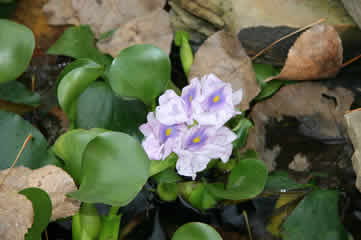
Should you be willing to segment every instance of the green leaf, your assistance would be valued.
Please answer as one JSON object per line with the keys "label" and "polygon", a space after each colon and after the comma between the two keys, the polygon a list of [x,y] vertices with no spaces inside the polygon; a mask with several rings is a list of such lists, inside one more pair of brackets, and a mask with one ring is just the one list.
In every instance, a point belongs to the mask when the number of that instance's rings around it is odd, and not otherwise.
{"label": "green leaf", "polygon": [[221,236],[219,234],[215,229],[208,225],[203,223],[197,222],[192,222],[183,225],[179,228],[177,230],[174,235],[173,234],[172,240],[222,240]]}
{"label": "green leaf", "polygon": [[23,104],[33,106],[38,106],[40,103],[40,95],[27,89],[23,84],[17,81],[12,81],[2,84],[0,84],[0,98],[3,100],[15,103]]}
{"label": "green leaf", "polygon": [[268,176],[267,181],[265,186],[265,190],[276,192],[286,190],[292,190],[304,188],[312,186],[311,184],[299,184],[294,181],[295,180],[290,179],[287,172],[274,172]]}
{"label": "green leaf", "polygon": [[95,41],[94,36],[89,26],[79,26],[67,28],[63,34],[56,42],[47,52],[48,54],[69,56],[78,59],[85,58],[90,59],[102,65],[107,66],[111,64],[112,58],[109,56],[105,55],[98,50],[95,45]]}
{"label": "green leaf", "polygon": [[241,118],[236,127],[237,128],[236,132],[237,136],[237,138],[233,143],[234,148],[237,149],[242,148],[246,143],[248,135],[248,132],[251,127],[253,127],[253,123],[248,119],[245,118]]}
{"label": "green leaf", "polygon": [[14,80],[18,77],[25,71],[29,64],[35,47],[35,41],[34,36],[31,30],[24,26],[8,20],[0,19],[0,30],[2,33],[0,36],[0,84],[13,80]]}
{"label": "green leaf", "polygon": [[175,169],[173,169],[169,168],[157,174],[152,177],[157,183],[175,183],[181,181],[182,179],[175,171]]}
{"label": "green leaf", "polygon": [[187,76],[189,75],[190,69],[193,63],[193,52],[189,42],[190,37],[188,33],[183,31],[177,31],[175,37],[175,45],[179,47],[180,47],[180,55],[181,61],[184,71]]}
{"label": "green leaf", "polygon": [[255,99],[255,100],[259,101],[271,96],[276,92],[284,85],[287,83],[283,80],[279,80],[275,79],[263,85],[263,86],[260,93],[259,93]]}
{"label": "green leaf", "polygon": [[106,77],[114,91],[120,96],[135,97],[150,105],[154,100],[158,96],[168,87],[168,82],[170,81],[171,67],[169,57],[160,49],[152,45],[146,44],[132,46],[121,51],[119,55],[114,59],[112,64],[106,74]]}
{"label": "green leaf", "polygon": [[16,114],[3,111],[0,111],[0,137],[1,141],[0,148],[1,158],[0,165],[0,169],[5,169],[9,168],[15,159],[23,144],[28,135],[32,133],[32,137],[22,154],[16,166],[22,165],[34,169],[39,168],[45,165],[58,163],[53,155],[47,151],[48,143],[41,133],[29,123]]}
{"label": "green leaf", "polygon": [[136,137],[140,139],[144,138],[142,134],[139,130],[140,125],[146,122],[147,112],[147,108],[144,103],[136,99],[126,99],[116,96],[110,87],[103,82],[94,82],[86,89],[78,99],[77,104],[76,123],[76,127],[85,129],[94,128],[102,128],[114,131],[120,131]]}
{"label": "green leaf", "polygon": [[141,189],[148,179],[149,169],[150,162],[140,143],[134,138],[126,134],[117,132],[106,132],[95,137],[87,146],[84,152],[82,165],[83,177],[78,191],[68,194],[74,198],[89,203],[104,203],[116,206],[123,206],[129,203]]}
{"label": "green leaf", "polygon": [[339,194],[337,191],[325,190],[315,190],[306,196],[286,220],[283,225],[283,229],[282,235],[284,240],[310,240],[308,239],[317,240],[348,240],[348,235],[344,228],[338,215],[338,204]]}
{"label": "green leaf", "polygon": [[161,199],[165,201],[174,201],[177,199],[178,193],[177,184],[175,183],[168,183],[162,182],[164,183],[158,183],[157,188],[157,193],[160,198]]}
{"label": "green leaf", "polygon": [[150,163],[150,171],[149,175],[150,177],[154,175],[158,174],[163,171],[169,168],[177,166],[176,165],[176,164],[178,157],[175,153],[171,153],[165,160],[151,160]]}
{"label": "green leaf", "polygon": [[59,137],[55,143],[52,149],[56,155],[64,161],[65,165],[65,170],[71,175],[74,180],[76,184],[80,185],[82,174],[82,164],[83,154],[88,143],[100,134],[101,134],[109,130],[101,129],[93,129],[89,130],[77,129],[75,130],[69,131]]}
{"label": "green leaf", "polygon": [[253,67],[256,77],[256,79],[258,83],[262,87],[267,84],[263,81],[266,79],[270,77],[278,75],[280,73],[280,69],[278,68],[276,68],[269,64],[263,64],[255,63],[254,62]]}
{"label": "green leaf", "polygon": [[52,213],[52,204],[51,200],[49,196],[46,192],[39,188],[27,188],[20,191],[19,193],[27,197],[32,203],[34,214],[34,218],[33,216],[34,221],[32,227],[28,231],[28,232],[25,236],[25,240],[40,240],[42,232],[45,230],[50,220]]}
{"label": "green leaf", "polygon": [[[76,103],[78,98],[90,84],[103,74],[104,70],[103,66],[100,65],[94,62],[90,62],[90,63],[74,69],[69,72],[61,79],[57,89],[57,94],[59,103],[61,107],[67,115],[68,118],[74,123],[76,111]],[[83,64],[83,60],[81,60]]]}
{"label": "green leaf", "polygon": [[249,158],[247,159],[242,159],[236,167],[234,167],[228,178],[227,188],[224,187],[224,184],[218,183],[206,184],[206,187],[211,193],[220,198],[232,200],[244,200],[253,198],[262,192],[264,188],[267,178],[267,168],[263,161],[257,159]]}

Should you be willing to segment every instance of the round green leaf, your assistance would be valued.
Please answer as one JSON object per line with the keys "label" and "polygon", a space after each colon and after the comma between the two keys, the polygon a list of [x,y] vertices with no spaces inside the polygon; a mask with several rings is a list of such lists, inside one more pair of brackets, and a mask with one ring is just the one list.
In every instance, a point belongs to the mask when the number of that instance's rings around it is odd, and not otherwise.
{"label": "round green leaf", "polygon": [[266,166],[264,162],[257,159],[251,159],[242,159],[235,168],[234,168],[229,176],[228,181],[227,188],[225,189],[223,184],[219,183],[209,184],[205,185],[209,192],[220,198],[232,200],[244,200],[252,198],[256,196],[263,191],[264,187],[266,183],[268,171]]}
{"label": "round green leaf", "polygon": [[150,162],[140,143],[134,138],[126,134],[118,132],[106,132],[95,137],[86,147],[83,157],[82,167],[83,175],[80,186],[78,191],[71,193],[70,196],[81,201],[89,203],[104,203],[116,206],[123,206],[129,203],[141,189],[148,179]]}
{"label": "round green leaf", "polygon": [[160,49],[152,45],[146,44],[136,45],[122,50],[118,56],[113,61],[106,75],[106,77],[114,91],[121,96],[136,97],[143,101],[147,104],[151,104],[153,100],[163,92],[167,87],[170,80],[171,68],[169,57]]}
{"label": "round green leaf", "polygon": [[22,154],[16,166],[22,165],[34,169],[38,168],[47,164],[56,163],[57,161],[53,155],[49,153],[47,149],[48,145],[47,141],[41,133],[29,123],[16,114],[3,111],[0,111],[0,137],[1,141],[0,148],[1,158],[0,165],[0,169],[8,169],[14,161],[24,142],[28,135],[32,133],[32,137]]}
{"label": "round green leaf", "polygon": [[27,188],[20,191],[19,193],[27,197],[32,203],[34,214],[34,218],[33,216],[34,221],[32,227],[28,231],[28,232],[25,236],[25,240],[37,240],[41,239],[41,235],[47,226],[50,220],[52,213],[52,204],[51,200],[49,196],[46,192],[39,188]]}
{"label": "round green leaf", "polygon": [[0,34],[0,84],[12,80],[14,80],[18,77],[25,71],[29,64],[35,47],[35,41],[34,36],[31,30],[24,26],[8,20],[0,19],[0,30],[2,34]]}
{"label": "round green leaf", "polygon": [[57,90],[58,100],[60,105],[71,121],[74,121],[76,112],[76,103],[77,99],[83,92],[87,88],[90,83],[94,81],[103,74],[104,70],[103,66],[100,65],[94,62],[90,62],[90,63],[74,69],[67,73],[61,80],[58,86]]}
{"label": "round green leaf", "polygon": [[27,89],[23,84],[17,81],[12,81],[2,84],[0,84],[0,99],[11,102],[15,103],[24,104],[32,106],[36,106],[40,104],[40,95]]}
{"label": "round green leaf", "polygon": [[65,169],[73,178],[76,184],[80,184],[80,182],[82,175],[82,159],[84,151],[88,143],[92,140],[98,135],[107,131],[103,129],[93,129],[89,130],[78,129],[69,131],[59,137],[52,148],[55,154],[64,161],[65,165]]}
{"label": "round green leaf", "polygon": [[141,139],[143,136],[139,130],[140,125],[146,122],[147,108],[145,104],[136,99],[125,99],[115,95],[109,86],[103,82],[94,82],[88,87],[78,99],[77,104],[76,123],[76,127],[85,129],[94,128],[103,128],[115,131],[120,131]]}
{"label": "round green leaf", "polygon": [[47,52],[48,54],[69,56],[77,59],[84,58],[91,59],[99,64],[107,66],[111,64],[112,58],[102,53],[96,48],[94,35],[91,30],[89,26],[79,26],[68,28],[63,34],[56,42]]}
{"label": "round green leaf", "polygon": [[179,228],[177,230],[174,235],[173,234],[172,240],[222,240],[221,236],[219,234],[215,229],[208,225],[203,223],[197,222],[192,222],[183,225]]}

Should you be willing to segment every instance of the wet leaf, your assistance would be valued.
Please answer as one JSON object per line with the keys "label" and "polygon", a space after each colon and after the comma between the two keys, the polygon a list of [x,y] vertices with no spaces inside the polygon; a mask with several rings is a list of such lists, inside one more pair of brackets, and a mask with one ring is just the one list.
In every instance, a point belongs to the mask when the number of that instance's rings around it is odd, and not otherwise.
{"label": "wet leaf", "polygon": [[85,0],[79,1],[65,0],[67,1],[50,0],[46,5],[45,3],[43,10],[52,17],[48,20],[52,24],[57,24],[62,25],[67,24],[86,25],[90,25],[93,32],[94,32],[98,38],[101,34],[117,28],[121,25],[137,17],[144,16],[156,10],[163,8],[165,4],[165,0],[156,0],[150,1],[146,0],[126,1],[121,0],[111,1],[89,1]]}
{"label": "wet leaf", "polygon": [[134,198],[144,185],[148,178],[149,170],[149,160],[140,143],[128,135],[123,133],[113,132],[106,132],[95,137],[86,147],[83,155],[82,170],[82,178],[79,190],[70,194],[71,197],[88,203],[104,203],[116,206],[123,206],[129,203]]}
{"label": "wet leaf", "polygon": [[282,227],[283,227],[282,235],[285,240],[304,240],[308,239],[319,240],[329,239],[336,240],[348,240],[348,235],[344,228],[338,215],[338,206],[339,192],[328,190],[315,190],[306,196],[286,220]]}
{"label": "wet leaf", "polygon": [[27,89],[23,84],[17,81],[11,81],[0,85],[0,98],[3,100],[15,103],[18,103],[33,106],[38,106],[40,103],[40,95]]}
{"label": "wet leaf", "polygon": [[94,36],[92,32],[88,26],[80,26],[78,27],[71,27],[66,30],[63,34],[56,42],[47,52],[47,54],[68,56],[77,59],[85,58],[90,59],[100,64],[105,66],[110,65],[112,60],[111,57],[105,55],[98,50],[95,45],[95,41]]}
{"label": "wet leaf", "polygon": [[24,26],[11,21],[0,19],[0,31],[7,34],[1,34],[0,39],[1,44],[0,49],[0,84],[13,80],[14,80],[18,77],[25,71],[29,64],[35,47],[35,41],[34,36],[30,29]]}
{"label": "wet leaf", "polygon": [[77,99],[89,85],[89,84],[93,82],[104,73],[104,67],[94,62],[90,62],[85,65],[81,64],[81,66],[72,70],[65,74],[58,85],[57,92],[58,100],[61,107],[67,115],[70,121],[75,121],[76,113],[76,105]]}
{"label": "wet leaf", "polygon": [[172,240],[222,240],[221,236],[219,234],[215,229],[208,225],[203,223],[197,222],[191,222],[193,223],[188,223],[183,225],[179,228],[177,230],[174,234],[172,238]]}
{"label": "wet leaf", "polygon": [[348,133],[354,147],[354,153],[352,157],[352,164],[357,177],[356,180],[356,186],[360,192],[361,190],[361,141],[360,143],[361,135],[361,113],[360,109],[357,109],[346,113],[344,117],[346,121]]}
{"label": "wet leaf", "polygon": [[95,138],[98,135],[107,131],[103,129],[91,129],[89,130],[77,129],[75,130],[69,131],[59,137],[52,148],[56,155],[60,158],[65,162],[65,168],[67,172],[71,175],[76,183],[79,184],[81,183],[82,173],[82,166],[83,154],[89,142]]}
{"label": "wet leaf", "polygon": [[136,45],[125,49],[120,52],[118,56],[114,59],[112,64],[106,74],[106,78],[109,82],[114,92],[121,96],[130,97],[135,97],[150,105],[166,88],[171,77],[171,70],[170,61],[167,55],[160,49],[154,46],[146,44],[142,44],[140,45]]}
{"label": "wet leaf", "polygon": [[120,131],[141,139],[144,137],[139,130],[140,125],[146,122],[147,108],[145,104],[138,100],[134,99],[126,99],[116,96],[109,86],[103,82],[96,82],[89,85],[89,86],[78,99],[77,104],[76,123],[76,127],[85,129],[94,128],[102,128],[114,131]]}
{"label": "wet leaf", "polygon": [[195,58],[190,73],[190,79],[213,73],[223,81],[231,83],[234,91],[243,88],[243,98],[240,104],[240,109],[245,110],[249,108],[249,103],[260,92],[260,87],[256,80],[251,61],[242,47],[238,39],[234,36],[224,31],[219,31],[207,39],[195,54]]}
{"label": "wet leaf", "polygon": [[107,53],[114,57],[118,55],[120,51],[133,45],[138,44],[151,44],[161,49],[169,56],[173,35],[168,14],[165,10],[159,9],[153,13],[133,19],[120,26],[110,37],[98,42],[97,46],[102,52]]}
{"label": "wet leaf", "polygon": [[34,214],[34,222],[31,228],[30,228],[25,236],[25,240],[36,240],[41,239],[41,234],[46,228],[50,220],[52,213],[52,203],[47,193],[39,188],[27,188],[20,191],[19,193],[27,197],[32,203]]}
{"label": "wet leaf", "polygon": [[32,134],[32,138],[25,149],[16,166],[22,165],[34,169],[52,163],[56,163],[57,161],[53,155],[48,152],[48,143],[41,133],[29,123],[16,114],[3,111],[0,111],[0,139],[2,139],[2,144],[0,144],[1,159],[0,164],[0,170],[3,169],[9,168],[15,159],[17,154],[21,148],[24,141],[29,134]]}
{"label": "wet leaf", "polygon": [[228,178],[228,182],[226,187],[221,183],[212,183],[206,185],[207,190],[214,195],[220,198],[232,200],[244,200],[253,198],[262,192],[266,183],[267,177],[267,168],[265,164],[261,161],[257,159],[251,158],[247,158],[245,159],[241,159],[237,165],[233,169]]}
{"label": "wet leaf", "polygon": [[325,24],[319,24],[304,32],[296,41],[289,51],[285,65],[280,74],[267,79],[266,82],[273,79],[294,80],[315,80],[325,78],[330,78],[336,76],[341,67],[343,59],[343,49],[341,40],[336,30],[332,26]]}

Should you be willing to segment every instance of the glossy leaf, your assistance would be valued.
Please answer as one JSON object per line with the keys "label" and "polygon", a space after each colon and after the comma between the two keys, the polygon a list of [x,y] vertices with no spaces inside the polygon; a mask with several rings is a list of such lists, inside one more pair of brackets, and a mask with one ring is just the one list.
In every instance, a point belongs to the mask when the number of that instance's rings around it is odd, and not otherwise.
{"label": "glossy leaf", "polygon": [[179,47],[180,47],[180,55],[181,61],[184,71],[187,76],[189,76],[190,69],[193,63],[193,58],[194,60],[192,49],[189,42],[190,37],[188,33],[183,31],[177,31],[175,37],[175,45]]}
{"label": "glossy leaf", "polygon": [[14,80],[18,77],[25,71],[29,64],[35,47],[35,41],[34,36],[31,30],[23,25],[18,24],[14,22],[2,19],[0,19],[0,30],[3,34],[0,34],[0,84],[13,80]]}
{"label": "glossy leaf", "polygon": [[73,178],[76,184],[80,185],[82,174],[82,164],[83,154],[86,147],[88,143],[92,140],[98,135],[108,131],[103,129],[91,129],[89,130],[77,129],[75,130],[69,131],[59,137],[52,148],[55,154],[64,161],[66,170]]}
{"label": "glossy leaf", "polygon": [[61,79],[57,89],[57,94],[59,103],[61,107],[67,115],[67,116],[72,122],[75,120],[76,108],[76,103],[78,98],[89,85],[91,83],[95,81],[99,77],[103,74],[104,68],[100,65],[94,62],[90,63],[74,69],[69,72]]}
{"label": "glossy leaf", "polygon": [[169,169],[167,169],[163,171],[158,174],[154,175],[153,178],[157,183],[175,183],[180,181],[183,179],[176,173],[175,169],[167,168]]}
{"label": "glossy leaf", "polygon": [[91,30],[89,26],[79,26],[67,28],[63,34],[56,42],[47,52],[48,54],[69,56],[78,59],[85,58],[90,59],[102,65],[107,66],[111,64],[112,58],[102,53],[96,48],[94,35]]}
{"label": "glossy leaf", "polygon": [[312,186],[311,184],[299,184],[293,180],[289,178],[288,173],[286,172],[275,172],[268,176],[267,181],[265,187],[266,190],[271,191],[277,192],[278,191],[284,191],[298,189],[304,188]]}
{"label": "glossy leaf", "polygon": [[23,84],[17,81],[12,81],[2,84],[0,84],[0,99],[3,100],[15,103],[28,105],[33,106],[38,106],[40,103],[40,95],[27,89]]}
{"label": "glossy leaf", "polygon": [[331,240],[347,240],[348,238],[347,233],[342,225],[341,220],[338,214],[338,205],[339,193],[331,190],[315,190],[305,197],[286,220],[283,225],[284,230],[282,233],[283,239],[288,240],[322,240],[326,239]]}
{"label": "glossy leaf", "polygon": [[206,224],[198,222],[193,222],[182,225],[180,228],[177,229],[172,238],[172,240],[222,240],[222,239],[218,232],[212,227]]}
{"label": "glossy leaf", "polygon": [[76,127],[85,129],[94,128],[101,128],[123,132],[136,137],[140,140],[143,136],[139,129],[140,125],[146,122],[147,108],[145,104],[136,99],[127,99],[116,96],[109,86],[103,82],[96,82],[89,85],[89,86],[78,99],[77,103],[76,122]]}
{"label": "glossy leaf", "polygon": [[228,178],[227,188],[226,189],[222,183],[217,183],[207,184],[206,186],[209,191],[216,196],[220,198],[232,200],[244,200],[253,198],[262,192],[264,188],[267,178],[267,168],[264,162],[257,159],[251,158],[241,159],[237,166],[233,168],[233,169]]}
{"label": "glossy leaf", "polygon": [[253,124],[249,119],[243,118],[238,122],[236,133],[237,134],[237,138],[233,143],[234,148],[237,149],[242,148],[246,143],[248,135],[248,132],[251,127],[253,127]]}
{"label": "glossy leaf", "polygon": [[254,62],[253,67],[256,77],[257,82],[263,87],[263,86],[267,84],[263,81],[266,79],[272,76],[275,76],[279,74],[280,73],[280,69],[278,68],[276,68],[269,64],[263,64],[255,63]]}
{"label": "glossy leaf", "polygon": [[160,49],[152,45],[146,44],[141,44],[130,47],[123,50],[120,53],[114,60],[106,74],[106,77],[114,91],[120,96],[135,97],[150,105],[155,99],[158,96],[166,89],[170,80],[171,67],[169,57]]}
{"label": "glossy leaf", "polygon": [[42,232],[45,230],[50,220],[52,213],[52,204],[51,200],[49,196],[46,192],[39,188],[27,188],[20,191],[19,193],[27,197],[32,203],[34,214],[34,218],[33,216],[34,221],[32,227],[28,231],[28,232],[25,236],[25,240],[37,240],[41,239]]}
{"label": "glossy leaf", "polygon": [[263,85],[263,86],[260,93],[259,93],[255,99],[255,100],[259,101],[271,96],[279,90],[286,82],[283,80],[279,80],[275,79],[277,80],[273,80]]}
{"label": "glossy leaf", "polygon": [[102,221],[101,223],[101,218],[98,214],[97,210],[93,204],[91,204],[83,203],[78,213],[72,217],[72,239],[93,240],[97,240],[101,229]]}
{"label": "glossy leaf", "polygon": [[80,186],[78,191],[68,194],[74,198],[89,203],[104,203],[116,206],[123,206],[129,203],[141,189],[148,179],[150,161],[139,142],[135,139],[127,134],[116,132],[106,132],[95,137],[87,146],[84,152],[83,157],[82,168],[83,174]]}
{"label": "glossy leaf", "polygon": [[16,114],[3,111],[0,111],[0,137],[1,141],[0,148],[1,158],[0,165],[0,169],[5,169],[9,168],[15,159],[23,144],[28,135],[32,133],[32,137],[21,156],[16,166],[22,165],[34,169],[38,168],[47,164],[54,164],[58,162],[53,155],[48,152],[48,143],[41,133],[29,123]]}

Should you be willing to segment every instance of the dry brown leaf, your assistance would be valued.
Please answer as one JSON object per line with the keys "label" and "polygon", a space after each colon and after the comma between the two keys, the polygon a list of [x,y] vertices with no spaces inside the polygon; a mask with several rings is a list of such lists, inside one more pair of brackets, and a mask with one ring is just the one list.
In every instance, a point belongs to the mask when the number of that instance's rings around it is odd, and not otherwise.
{"label": "dry brown leaf", "polygon": [[256,104],[252,110],[250,115],[254,123],[255,127],[250,132],[245,149],[254,149],[258,152],[260,157],[265,161],[269,169],[273,170],[275,166],[273,162],[268,159],[265,155],[266,141],[266,126],[271,118],[280,121],[285,117],[293,117],[299,120],[300,124],[299,129],[303,135],[321,140],[325,139],[340,138],[343,136],[342,130],[343,118],[344,113],[349,110],[353,100],[353,94],[349,91],[343,88],[330,89],[318,83],[312,82],[305,82],[296,84],[288,85],[282,88],[270,99]]}
{"label": "dry brown leaf", "polygon": [[165,10],[161,9],[155,12],[141,18],[136,18],[119,27],[117,31],[113,33],[111,37],[98,42],[97,46],[102,52],[107,53],[115,57],[118,55],[121,50],[135,44],[151,44],[156,46],[162,49],[165,53],[169,54],[173,37],[173,34],[168,14]]}
{"label": "dry brown leaf", "polygon": [[293,80],[313,80],[333,77],[337,74],[341,67],[343,59],[343,51],[341,39],[336,31],[332,26],[325,24],[318,24],[305,32],[299,37],[289,51],[285,65],[278,76],[271,77],[266,80],[267,81],[274,79]]}
{"label": "dry brown leaf", "polygon": [[[142,17],[156,10],[163,8],[165,4],[165,0],[135,0],[131,1],[117,0],[72,0],[72,10],[71,12],[69,2],[65,3],[61,0],[49,0],[48,4],[44,6],[43,10],[50,15],[52,15],[51,19],[51,23],[64,24],[86,24],[91,26],[91,28],[97,37],[106,32],[116,29],[121,25],[137,17]],[[70,13],[74,16],[69,16]],[[65,6],[64,9],[61,7]]]}
{"label": "dry brown leaf", "polygon": [[16,191],[9,190],[4,192],[2,188],[0,191],[0,239],[5,240],[23,240],[26,233],[33,223],[33,211],[32,202],[25,197],[25,196],[20,194]]}
{"label": "dry brown leaf", "polygon": [[25,188],[34,187],[40,188],[48,193],[52,203],[52,214],[51,221],[61,218],[63,218],[74,215],[79,209],[81,202],[67,198],[65,194],[77,190],[73,179],[62,169],[52,165],[49,165],[42,168],[31,170],[25,167],[19,167],[0,171],[0,180],[10,171],[10,174],[6,178],[3,184],[6,189],[10,189],[13,191],[19,191]]}
{"label": "dry brown leaf", "polygon": [[258,95],[260,88],[256,80],[251,61],[247,55],[238,39],[234,36],[224,31],[219,31],[207,39],[197,52],[190,72],[190,78],[199,77],[212,73],[214,74],[224,81],[231,83],[234,90],[243,89],[243,98],[240,104],[240,109],[245,110],[249,108],[249,103],[254,97]]}
{"label": "dry brown leaf", "polygon": [[356,186],[361,193],[361,109],[357,109],[357,110],[352,111],[345,114],[345,118],[347,126],[349,136],[351,140],[354,147],[354,153],[352,157],[352,161],[353,167],[357,177],[356,180]]}

